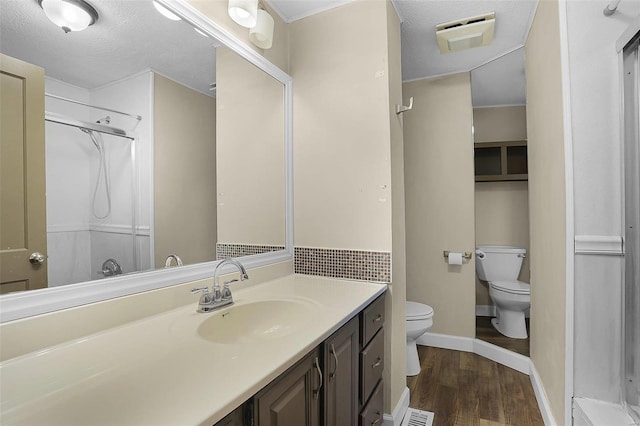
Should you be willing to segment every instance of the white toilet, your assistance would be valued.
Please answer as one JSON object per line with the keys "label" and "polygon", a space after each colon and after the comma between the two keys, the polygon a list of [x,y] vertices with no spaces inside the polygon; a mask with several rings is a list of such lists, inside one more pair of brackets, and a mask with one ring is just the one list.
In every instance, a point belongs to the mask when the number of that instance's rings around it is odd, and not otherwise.
{"label": "white toilet", "polygon": [[530,284],[517,280],[526,253],[526,249],[510,246],[479,246],[476,250],[476,268],[477,274],[480,279],[488,282],[490,296],[496,307],[496,318],[492,318],[492,324],[500,333],[508,337],[519,339],[527,338],[525,319],[525,312],[530,306]]}
{"label": "white toilet", "polygon": [[407,349],[406,353],[407,363],[407,376],[414,376],[420,373],[421,369],[416,344],[416,340],[426,332],[433,325],[433,316],[434,312],[432,306],[410,301],[406,301],[406,319]]}

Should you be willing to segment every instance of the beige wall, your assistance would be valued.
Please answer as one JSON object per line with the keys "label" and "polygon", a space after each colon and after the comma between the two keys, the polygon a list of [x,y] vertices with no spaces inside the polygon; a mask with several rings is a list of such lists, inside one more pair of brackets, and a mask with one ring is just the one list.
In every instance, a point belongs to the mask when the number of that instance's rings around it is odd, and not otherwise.
{"label": "beige wall", "polygon": [[[524,248],[529,252],[529,218],[528,185],[527,181],[514,181],[512,182],[476,182],[475,187],[475,204],[476,246],[485,244],[504,245],[510,245]],[[473,108],[474,123],[474,138],[476,143],[483,142],[513,141],[526,140],[526,106],[509,106],[503,107]],[[476,275],[476,305],[492,305],[487,284],[480,281]],[[529,283],[529,263],[526,257],[518,279]]]}
{"label": "beige wall", "polygon": [[442,251],[474,251],[475,244],[474,207],[474,176],[470,76],[468,72],[454,75],[410,82],[403,85],[403,98],[415,97],[413,110],[404,114],[404,123],[407,269],[407,299],[431,305],[434,309],[434,319],[433,332],[468,337],[475,337],[475,269],[473,261],[460,266],[447,265]]}
{"label": "beige wall", "polygon": [[290,25],[291,45],[291,74],[294,79],[294,117],[295,245],[309,247],[393,251],[393,282],[387,295],[385,382],[385,413],[392,413],[406,385],[404,315],[405,285],[402,267],[402,194],[401,159],[402,139],[399,120],[391,110],[400,100],[400,47],[399,23],[390,2],[361,0],[294,22]]}
{"label": "beige wall", "polygon": [[474,140],[476,143],[487,142],[512,141],[527,140],[526,125],[526,106],[522,106],[492,107],[474,108],[473,112],[474,126]]}
{"label": "beige wall", "polygon": [[389,76],[389,92],[388,111],[390,124],[391,156],[392,225],[392,281],[386,303],[386,317],[391,319],[385,326],[386,330],[385,339],[385,362],[388,367],[384,370],[384,380],[387,385],[385,391],[385,407],[389,407],[387,413],[394,408],[406,386],[406,329],[405,312],[406,290],[406,253],[405,222],[404,171],[404,148],[403,139],[402,116],[395,113],[395,104],[402,104],[401,61],[401,42],[400,23],[391,2],[387,2],[387,25]]}
{"label": "beige wall", "polygon": [[[302,246],[364,250],[391,251],[391,180],[388,103],[389,91],[385,2],[363,0],[291,23],[291,73],[294,79],[294,115],[295,245]],[[373,26],[379,30],[370,31]]]}
{"label": "beige wall", "polygon": [[285,242],[285,162],[284,117],[284,92],[283,85],[226,47],[217,47],[216,52],[217,111],[216,144],[218,242],[234,244],[275,245],[283,246]]}
{"label": "beige wall", "polygon": [[216,222],[215,128],[216,123],[215,100],[155,73],[154,78],[154,185],[155,259],[156,267],[162,267],[167,256],[173,253],[179,255],[185,264],[215,260]]}
{"label": "beige wall", "polygon": [[249,41],[249,29],[243,27],[234,22],[229,16],[227,11],[228,5],[228,0],[187,0],[191,5],[234,36],[234,37],[265,57],[267,59],[287,73],[289,72],[289,34],[288,25],[264,2],[261,3],[274,19],[274,37],[272,49],[263,50]]}
{"label": "beige wall", "polygon": [[565,368],[566,256],[566,206],[563,125],[563,115],[559,21],[559,5],[557,0],[543,0],[539,3],[526,47],[528,163],[529,174],[530,236],[531,305],[531,329],[530,344],[531,358],[540,376],[542,384],[550,402],[552,414],[559,423],[564,419]]}

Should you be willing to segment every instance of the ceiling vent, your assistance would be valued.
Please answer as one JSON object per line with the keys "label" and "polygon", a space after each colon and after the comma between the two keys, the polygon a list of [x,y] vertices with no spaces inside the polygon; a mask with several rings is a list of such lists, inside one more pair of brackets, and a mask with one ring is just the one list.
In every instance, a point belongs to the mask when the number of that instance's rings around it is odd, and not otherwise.
{"label": "ceiling vent", "polygon": [[493,40],[495,21],[495,12],[494,12],[436,25],[436,35],[441,54],[456,52],[472,48],[489,45]]}

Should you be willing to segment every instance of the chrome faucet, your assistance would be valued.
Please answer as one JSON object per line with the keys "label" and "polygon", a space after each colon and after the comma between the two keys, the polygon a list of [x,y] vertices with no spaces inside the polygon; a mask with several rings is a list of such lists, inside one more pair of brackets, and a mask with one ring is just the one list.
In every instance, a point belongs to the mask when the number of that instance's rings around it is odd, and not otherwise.
{"label": "chrome faucet", "polygon": [[249,278],[245,268],[239,261],[231,258],[227,258],[220,262],[216,267],[214,271],[214,284],[210,293],[207,286],[199,288],[195,288],[191,289],[191,293],[202,292],[197,311],[203,313],[210,312],[221,308],[233,304],[233,299],[229,284],[238,281],[238,278],[223,282],[223,289],[219,284],[219,276],[221,268],[227,264],[231,264],[237,267],[240,273],[240,282]]}
{"label": "chrome faucet", "polygon": [[183,266],[183,263],[181,259],[178,255],[174,254],[171,254],[167,256],[165,263],[165,268],[171,267],[172,260],[174,260],[176,264],[176,266]]}

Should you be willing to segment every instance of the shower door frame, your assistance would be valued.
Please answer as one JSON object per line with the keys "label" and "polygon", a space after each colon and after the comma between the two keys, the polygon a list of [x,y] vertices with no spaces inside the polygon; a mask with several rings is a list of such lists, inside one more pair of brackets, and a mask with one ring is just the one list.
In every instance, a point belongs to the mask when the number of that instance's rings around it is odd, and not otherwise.
{"label": "shower door frame", "polygon": [[627,407],[629,414],[640,423],[640,283],[637,282],[640,277],[640,121],[640,31],[631,36],[621,51],[622,79],[623,139],[622,143],[624,178],[624,207],[623,212],[625,257],[624,262],[623,312],[622,389],[623,404]]}

